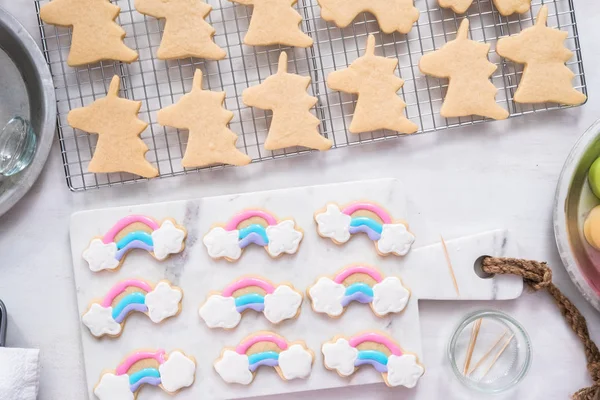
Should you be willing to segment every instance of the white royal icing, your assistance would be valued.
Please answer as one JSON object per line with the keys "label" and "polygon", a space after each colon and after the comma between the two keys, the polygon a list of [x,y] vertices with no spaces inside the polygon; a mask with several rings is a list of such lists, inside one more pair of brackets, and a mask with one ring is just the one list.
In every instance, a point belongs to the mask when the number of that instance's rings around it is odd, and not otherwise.
{"label": "white royal icing", "polygon": [[161,381],[161,385],[166,392],[173,393],[183,388],[191,386],[193,384],[195,377],[196,365],[194,361],[187,357],[179,351],[175,351],[170,354],[166,362],[159,366],[159,370]]}
{"label": "white royal icing", "polygon": [[233,260],[237,260],[241,256],[242,250],[239,245],[239,230],[227,231],[221,227],[215,227],[209,231],[207,235],[204,236],[203,241],[211,258],[219,258],[224,257]]}
{"label": "white royal icing", "polygon": [[290,380],[299,378],[304,379],[310,375],[312,369],[313,355],[302,346],[298,344],[294,344],[287,349],[279,354],[278,363],[280,369],[283,376],[286,380]]}
{"label": "white royal icing", "polygon": [[385,254],[393,253],[400,256],[403,256],[407,254],[415,240],[415,236],[409,232],[405,225],[400,223],[401,224],[385,224],[383,225],[380,239],[376,243],[377,247],[380,253]]}
{"label": "white royal icing", "polygon": [[105,244],[101,239],[96,238],[91,241],[89,246],[83,253],[83,258],[87,261],[91,271],[96,272],[103,270],[112,270],[118,267],[120,262],[116,259],[117,247],[116,243],[113,242]]}
{"label": "white royal icing", "polygon": [[320,277],[316,284],[309,288],[309,293],[314,311],[327,314],[334,317],[343,314],[344,308],[341,303],[346,289],[344,285],[335,282],[329,278],[325,277]]}
{"label": "white royal icing", "polygon": [[358,356],[358,350],[355,348],[350,346],[349,341],[343,338],[339,338],[335,343],[325,343],[322,347],[322,352],[324,356],[324,364],[329,369],[335,370],[342,376],[348,376],[354,373],[355,369],[355,365],[354,364]]}
{"label": "white royal icing", "polygon": [[118,376],[112,373],[107,373],[102,375],[101,379],[94,389],[94,393],[99,400],[134,400],[135,396],[133,392],[131,392],[130,387],[129,376],[126,374]]}
{"label": "white royal icing", "polygon": [[403,286],[401,280],[396,277],[387,277],[382,282],[378,283],[373,286],[373,300],[372,304],[374,312],[378,315],[381,316],[391,313],[396,313],[401,311],[405,308],[410,296],[410,292]]}
{"label": "white royal icing", "polygon": [[90,308],[82,317],[82,321],[89,329],[93,336],[99,337],[107,334],[112,335],[116,335],[121,332],[122,326],[113,319],[112,315],[113,307],[108,307],[106,308],[97,303],[93,303]]}
{"label": "white royal icing", "polygon": [[272,294],[267,294],[264,299],[264,309],[263,313],[268,320],[273,323],[278,323],[284,320],[295,317],[302,302],[302,296],[287,285],[282,285],[277,287]]}
{"label": "white royal icing", "polygon": [[185,238],[185,231],[176,227],[171,220],[165,220],[161,225],[159,229],[156,230],[151,234],[153,242],[153,255],[159,260],[163,260],[171,254],[175,254],[181,252],[183,248],[183,242]]}
{"label": "white royal icing", "polygon": [[232,297],[224,297],[220,295],[211,295],[201,307],[199,311],[199,315],[205,322],[209,328],[220,328],[231,329],[238,325],[241,319],[241,314],[236,310],[235,299]]}
{"label": "white royal icing", "polygon": [[266,227],[266,234],[269,240],[267,250],[270,255],[274,257],[278,256],[283,253],[292,254],[296,253],[303,237],[303,233],[295,229],[295,222],[292,220],[285,220],[275,225]]}
{"label": "white royal icing", "polygon": [[318,231],[321,236],[333,239],[335,242],[344,243],[350,239],[350,234],[349,229],[351,221],[351,216],[342,213],[338,206],[334,204],[328,204],[325,212],[317,214],[315,218],[318,225]]}
{"label": "white royal icing", "polygon": [[388,370],[387,379],[388,384],[393,387],[402,385],[408,388],[413,388],[417,383],[419,379],[424,373],[424,368],[419,364],[417,362],[416,356],[409,354],[405,354],[401,356],[390,355],[387,366]]}
{"label": "white royal icing", "polygon": [[182,299],[182,293],[180,290],[172,288],[167,282],[160,282],[154,289],[154,290],[146,294],[145,303],[148,308],[148,315],[153,322],[158,323],[169,317],[176,315],[180,309],[180,303]]}
{"label": "white royal icing", "polygon": [[226,350],[223,355],[214,365],[215,369],[225,382],[230,383],[235,383],[247,385],[253,380],[253,375],[249,369],[249,358],[244,354],[239,354],[231,350]]}

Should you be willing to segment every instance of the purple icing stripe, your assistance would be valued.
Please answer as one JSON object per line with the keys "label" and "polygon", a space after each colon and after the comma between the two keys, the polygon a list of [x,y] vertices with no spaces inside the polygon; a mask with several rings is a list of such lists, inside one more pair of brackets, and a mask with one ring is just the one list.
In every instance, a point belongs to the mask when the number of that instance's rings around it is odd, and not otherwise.
{"label": "purple icing stripe", "polygon": [[366,295],[366,294],[359,291],[347,296],[344,296],[341,301],[341,306],[346,307],[350,302],[355,301],[365,304],[366,303],[371,303],[373,299],[371,296]]}
{"label": "purple icing stripe", "polygon": [[151,246],[139,240],[134,240],[121,249],[116,252],[115,259],[119,261],[122,259],[122,258],[129,250],[134,249],[143,249],[149,252],[153,252],[153,246]]}
{"label": "purple icing stripe", "polygon": [[153,386],[157,386],[161,384],[161,378],[159,377],[154,377],[148,376],[142,378],[135,383],[131,385],[130,386],[131,393],[137,391],[142,384],[148,384]]}
{"label": "purple icing stripe", "polygon": [[260,312],[264,311],[264,303],[251,303],[249,304],[248,304],[236,307],[237,312],[240,313],[248,309],[251,309],[255,311]]}
{"label": "purple icing stripe", "polygon": [[117,317],[115,320],[117,323],[121,323],[127,316],[131,311],[148,312],[148,308],[145,304],[133,303],[132,304],[128,304],[121,312]]}
{"label": "purple icing stripe", "polygon": [[259,367],[264,365],[272,367],[278,366],[278,360],[272,359],[264,359],[262,360],[250,365],[249,368],[250,371],[253,372]]}
{"label": "purple icing stripe", "polygon": [[262,236],[255,232],[251,232],[244,238],[239,241],[239,245],[242,249],[246,247],[251,244],[255,244],[262,247],[266,246],[268,243],[265,242]]}
{"label": "purple icing stripe", "polygon": [[362,233],[366,233],[371,240],[376,241],[380,239],[381,238],[381,234],[380,234],[369,227],[365,225],[361,225],[359,226],[350,226],[349,229],[350,234],[354,235],[354,234],[362,232]]}
{"label": "purple icing stripe", "polygon": [[354,364],[356,368],[357,367],[368,364],[372,365],[379,373],[386,373],[389,371],[388,370],[387,366],[380,363],[374,360],[366,359],[357,359]]}

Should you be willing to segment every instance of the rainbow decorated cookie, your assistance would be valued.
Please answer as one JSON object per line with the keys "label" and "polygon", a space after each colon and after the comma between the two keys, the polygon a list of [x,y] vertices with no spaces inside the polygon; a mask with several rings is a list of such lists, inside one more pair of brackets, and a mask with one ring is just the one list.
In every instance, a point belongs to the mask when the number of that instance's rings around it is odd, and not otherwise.
{"label": "rainbow decorated cookie", "polygon": [[246,247],[252,244],[264,247],[269,255],[274,258],[284,254],[295,254],[303,237],[303,231],[297,227],[293,218],[280,221],[269,212],[257,209],[250,209],[236,215],[224,225],[215,226],[204,236],[203,241],[211,257],[216,259],[224,258],[230,261],[238,260]]}
{"label": "rainbow decorated cookie", "polygon": [[88,263],[90,269],[94,272],[105,270],[115,270],[121,265],[129,251],[135,249],[142,249],[147,251],[155,258],[162,261],[170,255],[182,252],[184,248],[184,243],[187,233],[185,229],[177,224],[171,219],[166,219],[160,224],[152,218],[140,215],[130,215],[121,219],[103,236],[92,239],[88,247],[83,253],[83,257]]}
{"label": "rainbow decorated cookie", "polygon": [[199,309],[199,315],[206,323],[209,328],[218,328],[231,329],[238,325],[244,312],[251,310],[262,313],[272,323],[277,324],[285,320],[295,318],[299,315],[303,297],[301,293],[297,291],[289,284],[281,284],[277,286],[262,277],[249,276],[238,279],[219,292],[213,292]]}
{"label": "rainbow decorated cookie", "polygon": [[418,361],[415,355],[403,351],[396,342],[383,333],[377,332],[367,332],[352,337],[348,339],[342,336],[336,336],[329,342],[323,343],[322,350],[325,368],[335,371],[342,377],[347,377],[351,375],[361,366],[366,364],[374,367],[382,376],[386,384],[390,387],[403,386],[413,389],[424,372],[424,368]]}
{"label": "rainbow decorated cookie", "polygon": [[316,212],[314,217],[317,223],[317,229],[320,236],[331,239],[336,244],[346,243],[352,235],[359,233],[366,233],[375,244],[377,252],[381,255],[395,254],[402,257],[407,254],[415,240],[415,236],[408,230],[407,224],[403,221],[394,221],[385,209],[371,202],[354,202],[346,206],[342,207],[334,203],[327,204],[326,208]]}
{"label": "rainbow decorated cookie", "polygon": [[142,280],[130,279],[119,283],[112,287],[103,299],[92,302],[89,308],[82,317],[82,321],[89,330],[93,336],[100,337],[107,335],[113,337],[120,336],[127,317],[134,311],[146,314],[153,323],[160,323],[165,319],[177,315],[181,310],[181,301],[184,293],[179,288],[171,286],[169,282],[163,281],[154,286]]}
{"label": "rainbow decorated cookie", "polygon": [[113,371],[103,373],[99,381],[94,388],[94,394],[101,400],[134,400],[142,385],[160,386],[166,392],[173,394],[184,388],[192,385],[195,379],[196,365],[194,358],[187,356],[179,351],[174,351],[167,355],[163,349],[154,351],[138,351],[130,355]]}
{"label": "rainbow decorated cookie", "polygon": [[326,277],[319,278],[316,283],[306,290],[311,302],[313,310],[318,313],[324,313],[331,317],[338,317],[342,315],[350,303],[355,302],[369,304],[375,315],[382,317],[390,313],[397,313],[404,310],[410,297],[410,292],[398,277],[392,276],[384,278],[380,272],[373,267],[361,265],[355,265],[343,269],[332,278]]}
{"label": "rainbow decorated cookie", "polygon": [[220,358],[215,361],[214,368],[225,382],[247,385],[251,383],[255,374],[260,366],[268,366],[274,368],[283,380],[290,380],[299,378],[304,379],[310,375],[314,358],[314,354],[302,341],[288,342],[282,337],[274,333],[266,331],[260,331],[246,338],[235,348],[224,348]]}

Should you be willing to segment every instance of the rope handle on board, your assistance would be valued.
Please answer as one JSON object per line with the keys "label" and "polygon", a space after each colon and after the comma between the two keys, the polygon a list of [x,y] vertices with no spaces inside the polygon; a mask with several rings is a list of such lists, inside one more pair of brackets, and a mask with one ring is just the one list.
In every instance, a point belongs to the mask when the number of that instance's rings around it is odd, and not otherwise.
{"label": "rope handle on board", "polygon": [[592,386],[581,389],[571,396],[575,400],[600,400],[600,351],[590,337],[586,321],[574,304],[552,283],[552,272],[545,262],[541,262],[529,260],[508,258],[487,257],[483,259],[482,266],[483,271],[490,274],[513,274],[523,277],[525,283],[534,291],[545,289],[551,294],[565,319],[580,339],[584,347],[587,363],[587,368],[594,382]]}

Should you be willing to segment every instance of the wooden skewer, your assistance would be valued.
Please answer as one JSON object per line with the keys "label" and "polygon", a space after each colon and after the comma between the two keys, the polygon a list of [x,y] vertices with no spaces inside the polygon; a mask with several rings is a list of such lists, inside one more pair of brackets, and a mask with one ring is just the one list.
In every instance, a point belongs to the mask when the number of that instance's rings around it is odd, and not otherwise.
{"label": "wooden skewer", "polygon": [[508,332],[508,330],[505,330],[502,334],[497,340],[490,348],[480,359],[470,371],[468,371],[467,376],[472,374],[487,358],[496,347],[506,335]]}
{"label": "wooden skewer", "polygon": [[444,252],[445,258],[447,262],[449,270],[457,296],[460,297],[460,293],[457,281],[451,261],[447,247],[444,239],[441,234],[440,236],[442,247]]}
{"label": "wooden skewer", "polygon": [[482,378],[486,376],[498,359],[503,353],[506,349],[512,340],[515,335],[514,332],[508,339],[504,345],[500,350],[498,353],[494,358],[489,366],[485,372],[482,376]]}
{"label": "wooden skewer", "polygon": [[465,363],[463,370],[463,375],[466,375],[469,368],[470,363],[479,332],[482,323],[482,319],[480,317],[473,325],[471,336],[471,338],[467,352]]}

